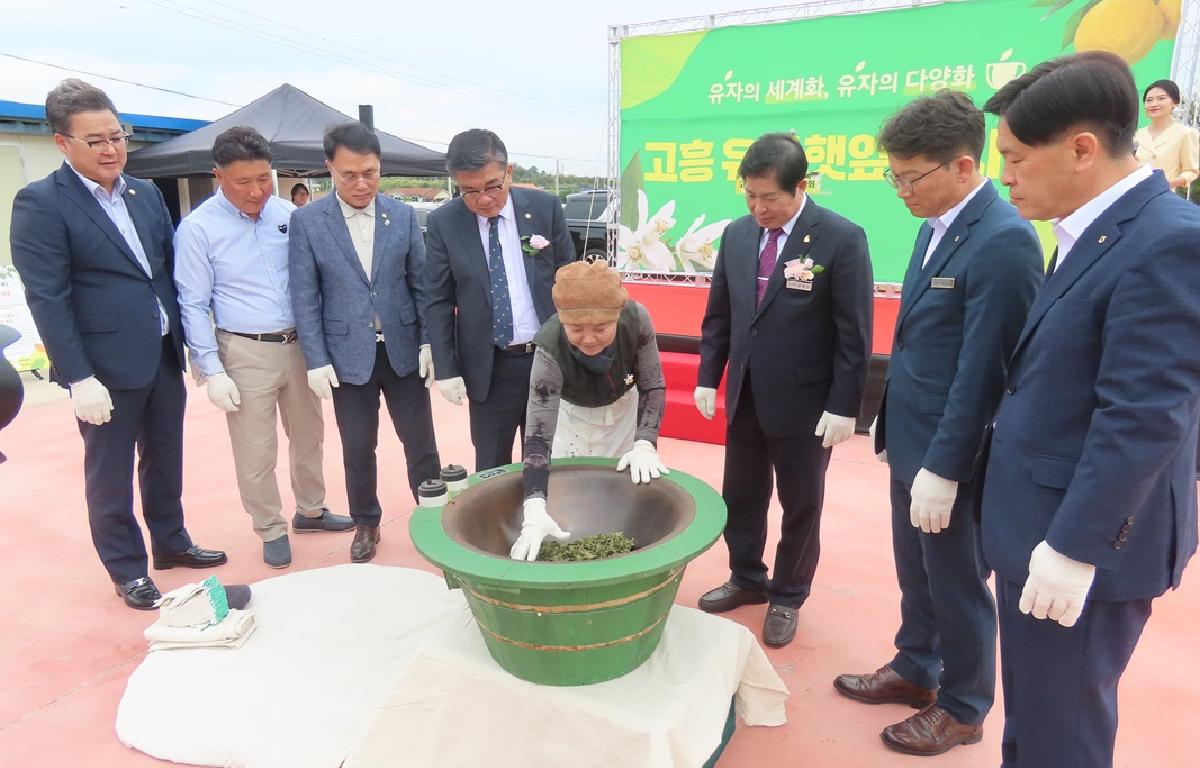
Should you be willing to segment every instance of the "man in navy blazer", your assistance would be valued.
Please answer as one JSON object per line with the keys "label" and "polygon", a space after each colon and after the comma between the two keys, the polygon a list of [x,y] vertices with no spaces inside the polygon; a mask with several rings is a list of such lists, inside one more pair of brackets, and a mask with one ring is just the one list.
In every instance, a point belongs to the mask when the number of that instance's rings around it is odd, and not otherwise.
{"label": "man in navy blazer", "polygon": [[172,273],[172,223],[161,194],[153,184],[123,174],[127,140],[112,102],[101,89],[70,78],[47,94],[46,115],[56,144],[67,160],[57,171],[19,191],[13,203],[11,238],[12,258],[24,285],[28,304],[51,361],[51,379],[70,391],[84,444],[85,491],[93,543],[118,593],[131,608],[152,609],[160,594],[147,573],[147,558],[142,534],[133,512],[134,455],[136,450],[143,517],[150,535],[155,568],[216,566],[226,561],[226,554],[194,546],[184,525],[182,505],[182,430],[186,395],[183,380],[183,334]]}
{"label": "man in navy blazer", "polygon": [[[873,283],[866,237],[862,227],[810,200],[806,193],[807,160],[803,148],[791,134],[775,133],[762,135],[749,147],[738,168],[750,214],[730,223],[722,238],[702,327],[696,406],[705,418],[713,418],[717,385],[728,370],[727,418],[729,423],[722,492],[730,513],[724,535],[729,551],[731,579],[702,596],[698,607],[708,612],[724,612],[745,604],[770,602],[762,631],[765,644],[780,648],[794,639],[797,612],[810,593],[820,551],[819,532],[826,472],[833,446],[852,437],[865,386],[870,349]],[[783,508],[782,527],[770,580],[763,560],[773,479]]]}
{"label": "man in navy blazer", "polygon": [[447,166],[461,194],[430,213],[427,220],[428,242],[429,329],[439,391],[453,404],[469,399],[469,417],[476,471],[511,463],[516,431],[523,433],[533,355],[533,336],[555,311],[551,291],[557,269],[577,258],[558,199],[542,191],[511,187],[512,170],[504,143],[491,131],[474,129],[455,135],[447,151]]}
{"label": "man in navy blazer", "polygon": [[984,109],[1000,116],[997,146],[1005,162],[1002,178],[1023,218],[1053,221],[1058,246],[1014,352],[994,427],[982,503],[983,553],[996,573],[1006,723],[1002,747],[1004,768],[1111,767],[1117,722],[1117,685],[1151,611],[1152,600],[1180,583],[1182,571],[1197,547],[1195,464],[1200,403],[1200,359],[1190,341],[1200,337],[1200,212],[1170,191],[1164,175],[1138,164],[1131,151],[1138,115],[1138,94],[1129,67],[1113,54],[1089,52],[1041,64],[995,93]]}
{"label": "man in navy blazer", "polygon": [[297,334],[308,369],[309,385],[320,398],[332,400],[342,442],[348,501],[357,530],[350,551],[353,562],[367,562],[376,555],[382,511],[377,493],[376,447],[378,442],[379,398],[382,392],[395,430],[404,446],[409,484],[415,501],[419,483],[439,476],[440,460],[436,446],[428,388],[433,377],[425,313],[424,244],[413,208],[379,192],[381,147],[377,136],[361,123],[345,123],[326,130],[323,147],[336,192],[294,211],[289,226],[289,277]]}
{"label": "man in navy blazer", "polygon": [[901,596],[895,658],[869,675],[841,675],[833,682],[839,693],[867,704],[906,703],[922,711],[882,731],[884,744],[906,754],[933,755],[982,739],[982,724],[994,700],[996,614],[980,547],[975,510],[976,461],[984,433],[1003,391],[1006,365],[1042,279],[1042,253],[1034,230],[979,172],[985,137],[984,114],[961,92],[946,91],[911,102],[886,122],[878,139],[891,167],[884,173],[912,214],[923,219],[906,275],[881,409],[873,434],[877,456],[890,464],[893,549]]}

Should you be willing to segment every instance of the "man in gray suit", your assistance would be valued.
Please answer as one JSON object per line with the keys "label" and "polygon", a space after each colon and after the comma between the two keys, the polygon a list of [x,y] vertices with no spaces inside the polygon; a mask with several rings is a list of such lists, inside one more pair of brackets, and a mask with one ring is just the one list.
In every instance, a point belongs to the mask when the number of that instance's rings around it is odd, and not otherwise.
{"label": "man in gray suit", "polygon": [[369,562],[376,554],[381,513],[377,490],[376,448],[378,437],[379,396],[382,391],[395,429],[405,449],[409,483],[415,500],[418,484],[439,474],[440,461],[436,447],[428,388],[434,378],[424,312],[426,293],[424,281],[425,248],[413,208],[379,193],[381,148],[376,134],[358,122],[332,126],[324,136],[324,150],[336,192],[293,212],[289,235],[289,275],[297,333],[308,369],[309,385],[320,398],[332,400],[342,443],[349,507],[357,528],[350,554],[353,562]]}
{"label": "man in gray suit", "polygon": [[440,393],[456,405],[470,399],[470,431],[476,451],[476,471],[510,463],[517,429],[523,433],[535,333],[555,311],[551,293],[556,270],[576,257],[559,200],[544,192],[511,187],[512,170],[504,143],[490,130],[472,129],[454,136],[447,152],[447,168],[462,194],[431,213],[427,221],[429,257],[427,263],[429,332]]}

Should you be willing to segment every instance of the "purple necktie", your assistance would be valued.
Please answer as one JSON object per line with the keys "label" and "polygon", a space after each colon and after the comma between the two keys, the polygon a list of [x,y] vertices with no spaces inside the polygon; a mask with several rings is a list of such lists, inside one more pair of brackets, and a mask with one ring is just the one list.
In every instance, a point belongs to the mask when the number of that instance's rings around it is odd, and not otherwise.
{"label": "purple necktie", "polygon": [[768,240],[760,255],[756,282],[757,294],[757,300],[756,307],[760,305],[764,297],[768,281],[776,265],[778,253],[778,241],[783,232],[782,228],[774,228],[769,231]]}

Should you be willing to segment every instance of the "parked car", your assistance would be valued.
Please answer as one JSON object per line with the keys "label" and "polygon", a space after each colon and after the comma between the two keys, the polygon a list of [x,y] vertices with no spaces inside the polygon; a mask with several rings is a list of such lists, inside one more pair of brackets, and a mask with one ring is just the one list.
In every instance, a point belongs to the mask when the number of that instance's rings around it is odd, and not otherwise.
{"label": "parked car", "polygon": [[564,216],[579,258],[608,257],[608,226],[614,217],[608,190],[597,190],[584,190],[567,196],[564,206]]}
{"label": "parked car", "polygon": [[423,236],[425,236],[427,231],[426,221],[430,212],[437,209],[442,203],[442,201],[431,202],[419,201],[408,201],[407,204],[413,207]]}

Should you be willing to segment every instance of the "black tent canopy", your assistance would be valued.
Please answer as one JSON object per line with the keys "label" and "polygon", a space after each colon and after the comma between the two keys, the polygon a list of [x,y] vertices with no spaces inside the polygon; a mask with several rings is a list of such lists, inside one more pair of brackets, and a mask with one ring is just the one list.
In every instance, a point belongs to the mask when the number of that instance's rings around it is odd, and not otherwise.
{"label": "black tent canopy", "polygon": [[[255,128],[270,142],[274,168],[282,174],[305,177],[327,175],[322,142],[324,132],[329,126],[354,120],[289,84],[283,84],[255,101],[195,131],[130,153],[125,171],[132,175],[145,178],[165,178],[207,174],[213,169],[212,148],[215,138],[228,128],[243,125]],[[445,154],[377,130],[382,150],[382,173],[386,175],[421,176],[446,175]]]}

